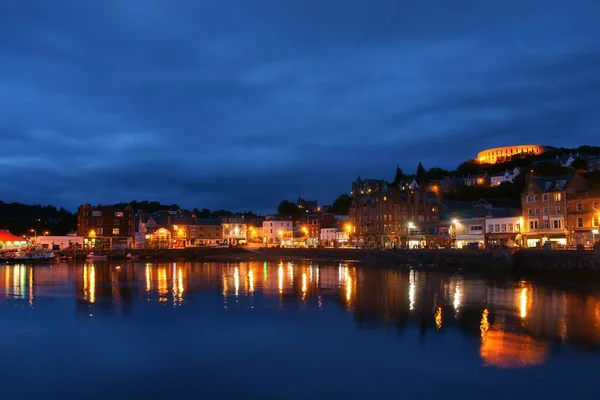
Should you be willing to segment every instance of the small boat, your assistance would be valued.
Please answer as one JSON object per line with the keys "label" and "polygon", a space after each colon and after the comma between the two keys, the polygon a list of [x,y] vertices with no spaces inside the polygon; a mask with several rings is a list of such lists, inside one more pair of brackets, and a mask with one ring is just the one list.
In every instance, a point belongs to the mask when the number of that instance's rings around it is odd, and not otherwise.
{"label": "small boat", "polygon": [[48,261],[55,259],[55,254],[51,252],[37,252],[17,252],[11,257],[5,260],[8,263],[32,263]]}
{"label": "small boat", "polygon": [[107,260],[107,256],[105,255],[96,255],[92,252],[93,253],[89,253],[86,258],[89,261],[105,261]]}
{"label": "small boat", "polygon": [[135,261],[133,260],[138,260],[139,258],[139,256],[137,255],[133,255],[130,253],[128,253],[125,257],[126,260]]}

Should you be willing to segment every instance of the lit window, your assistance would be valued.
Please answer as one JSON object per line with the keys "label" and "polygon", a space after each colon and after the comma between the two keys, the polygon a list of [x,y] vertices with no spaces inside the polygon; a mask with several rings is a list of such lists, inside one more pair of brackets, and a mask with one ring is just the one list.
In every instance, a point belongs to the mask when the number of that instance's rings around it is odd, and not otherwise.
{"label": "lit window", "polygon": [[112,233],[114,235],[119,235],[120,231],[120,229],[118,228],[113,228]]}

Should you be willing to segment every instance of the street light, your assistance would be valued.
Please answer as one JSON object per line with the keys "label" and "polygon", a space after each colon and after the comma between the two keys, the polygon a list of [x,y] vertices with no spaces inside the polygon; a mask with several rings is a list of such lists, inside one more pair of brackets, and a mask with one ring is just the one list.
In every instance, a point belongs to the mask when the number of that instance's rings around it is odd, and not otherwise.
{"label": "street light", "polygon": [[49,233],[49,231],[44,231],[44,236],[47,236]]}
{"label": "street light", "polygon": [[34,233],[34,237],[37,238],[37,233],[36,229],[30,229],[30,232]]}

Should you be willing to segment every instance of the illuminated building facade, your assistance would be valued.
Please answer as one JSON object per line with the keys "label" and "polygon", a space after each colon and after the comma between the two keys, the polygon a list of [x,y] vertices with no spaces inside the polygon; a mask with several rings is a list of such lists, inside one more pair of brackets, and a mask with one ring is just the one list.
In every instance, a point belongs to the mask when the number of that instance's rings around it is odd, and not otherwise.
{"label": "illuminated building facade", "polygon": [[352,185],[352,203],[349,209],[350,223],[352,228],[350,234],[352,241],[356,240],[360,243],[378,245],[389,248],[394,247],[409,247],[409,242],[414,241],[416,245],[424,245],[436,235],[435,229],[436,223],[439,219],[439,210],[437,196],[435,192],[426,189],[427,185],[422,188],[414,181],[409,184],[401,182],[397,185],[388,185],[385,181],[369,179],[363,180],[359,177]]}
{"label": "illuminated building facade", "polygon": [[493,164],[507,160],[508,160],[513,156],[521,154],[530,155],[539,155],[552,148],[551,146],[535,145],[516,145],[512,146],[507,146],[488,149],[478,153],[477,158],[479,163]]}
{"label": "illuminated building facade", "polygon": [[293,227],[291,219],[280,219],[272,217],[268,217],[262,224],[262,237],[265,244],[282,244],[286,242],[291,242],[293,238]]}
{"label": "illuminated building facade", "polygon": [[77,216],[77,235],[84,237],[84,247],[95,248],[128,248],[133,247],[133,241],[135,232],[134,227],[134,213],[132,208],[128,206],[122,208],[101,205],[93,206],[89,204],[79,206]]}
{"label": "illuminated building facade", "polygon": [[213,245],[220,244],[223,239],[223,234],[220,220],[214,219],[202,219],[193,217],[186,217],[172,218],[171,234],[173,247],[178,248],[183,248],[193,246]]}
{"label": "illuminated building facade", "polygon": [[245,243],[247,239],[247,235],[248,227],[246,222],[243,217],[223,217],[221,221],[223,242],[235,245]]}
{"label": "illuminated building facade", "polygon": [[600,240],[600,191],[587,191],[585,192],[571,194],[567,196],[567,224],[570,234],[570,244],[573,246],[593,247],[594,244]]}
{"label": "illuminated building facade", "polygon": [[587,180],[577,174],[571,174],[548,177],[540,177],[529,174],[526,179],[526,186],[521,198],[524,223],[523,227],[524,243],[525,247],[540,247],[547,241],[551,241],[560,246],[567,246],[569,234],[567,198],[585,190],[588,186]]}

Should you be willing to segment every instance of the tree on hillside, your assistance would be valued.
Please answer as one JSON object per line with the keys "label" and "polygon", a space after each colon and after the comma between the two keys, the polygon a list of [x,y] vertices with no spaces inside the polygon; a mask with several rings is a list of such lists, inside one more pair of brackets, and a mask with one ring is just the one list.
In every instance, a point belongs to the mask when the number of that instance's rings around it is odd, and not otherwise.
{"label": "tree on hillside", "polygon": [[303,210],[298,207],[295,203],[287,200],[283,200],[278,206],[278,217],[284,217],[291,218],[295,221],[299,221],[303,214]]}
{"label": "tree on hillside", "polygon": [[417,179],[426,177],[426,171],[421,162],[419,162],[416,172],[416,177],[419,178]]}
{"label": "tree on hillside", "polygon": [[348,210],[350,206],[353,198],[346,194],[342,194],[334,201],[331,207],[330,212],[334,214],[342,215],[346,215],[348,214]]}
{"label": "tree on hillside", "polygon": [[437,167],[432,167],[434,168],[430,168],[427,172],[427,178],[430,179],[440,180],[447,176],[449,176],[449,171],[445,169]]}
{"label": "tree on hillside", "polygon": [[193,211],[194,213],[197,218],[205,219],[212,218],[212,214],[210,210],[206,208],[204,208],[201,210],[200,210],[196,208]]}
{"label": "tree on hillside", "polygon": [[588,161],[582,158],[576,158],[573,162],[571,166],[571,167],[577,171],[587,171],[588,169]]}
{"label": "tree on hillside", "polygon": [[218,218],[231,216],[233,213],[230,211],[222,209],[214,211],[211,214],[212,218]]}
{"label": "tree on hillside", "polygon": [[393,184],[397,185],[403,180],[404,176],[404,174],[399,165],[398,165],[396,169],[395,175],[394,177]]}
{"label": "tree on hillside", "polygon": [[542,177],[559,175],[568,174],[572,172],[571,168],[561,166],[561,165],[551,162],[545,162],[537,164],[533,169],[535,174]]}
{"label": "tree on hillside", "polygon": [[59,209],[53,206],[29,205],[18,203],[5,203],[0,200],[0,229],[6,229],[16,235],[31,235],[33,230],[38,234],[48,231],[52,235],[65,235],[75,230],[77,226],[77,218],[75,213],[70,212],[62,207]]}
{"label": "tree on hillside", "polygon": [[478,163],[478,161],[474,159],[470,159],[462,163],[457,167],[456,171],[459,176],[467,175],[472,174],[479,174],[481,169],[483,169],[482,164]]}

